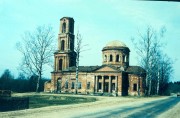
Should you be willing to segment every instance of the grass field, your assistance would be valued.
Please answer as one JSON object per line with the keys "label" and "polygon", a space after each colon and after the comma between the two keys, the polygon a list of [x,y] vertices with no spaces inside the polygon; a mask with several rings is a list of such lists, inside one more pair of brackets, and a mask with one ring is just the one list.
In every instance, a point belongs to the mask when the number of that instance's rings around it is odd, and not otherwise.
{"label": "grass field", "polygon": [[96,100],[96,98],[90,97],[79,97],[65,96],[49,95],[29,95],[25,97],[29,97],[29,108],[36,108],[48,106],[63,105],[72,104],[76,104],[90,102],[95,102]]}

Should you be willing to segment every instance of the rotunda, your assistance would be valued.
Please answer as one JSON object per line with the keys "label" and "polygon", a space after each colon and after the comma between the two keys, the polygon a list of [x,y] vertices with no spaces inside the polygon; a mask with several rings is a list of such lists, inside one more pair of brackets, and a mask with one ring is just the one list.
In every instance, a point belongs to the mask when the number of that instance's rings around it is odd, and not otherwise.
{"label": "rotunda", "polygon": [[129,55],[130,51],[128,47],[125,45],[126,44],[118,40],[113,40],[115,41],[112,41],[108,43],[107,44],[102,50],[103,64],[104,65],[112,65],[118,67],[124,67],[126,69],[129,65]]}

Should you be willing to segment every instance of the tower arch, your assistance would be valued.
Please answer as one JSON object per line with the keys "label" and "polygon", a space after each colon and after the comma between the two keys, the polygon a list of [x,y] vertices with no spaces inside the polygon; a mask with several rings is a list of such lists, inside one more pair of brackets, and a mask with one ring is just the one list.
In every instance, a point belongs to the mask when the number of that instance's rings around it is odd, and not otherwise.
{"label": "tower arch", "polygon": [[65,47],[65,41],[63,40],[61,40],[61,50],[64,51]]}
{"label": "tower arch", "polygon": [[66,24],[65,21],[62,25],[62,33],[66,33]]}
{"label": "tower arch", "polygon": [[59,61],[59,70],[62,70],[63,68],[63,60],[61,58]]}

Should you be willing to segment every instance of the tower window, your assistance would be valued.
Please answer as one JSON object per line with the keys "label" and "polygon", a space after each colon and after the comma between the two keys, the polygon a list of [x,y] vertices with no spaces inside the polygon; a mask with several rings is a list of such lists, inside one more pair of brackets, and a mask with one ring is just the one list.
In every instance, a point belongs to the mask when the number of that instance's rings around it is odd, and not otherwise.
{"label": "tower window", "polygon": [[59,61],[59,70],[63,70],[62,69],[63,60],[61,58]]}
{"label": "tower window", "polygon": [[113,57],[114,56],[110,55],[110,60],[108,61],[112,62],[113,61]]}
{"label": "tower window", "polygon": [[66,31],[66,23],[63,23],[62,28],[62,33],[65,33]]}
{"label": "tower window", "polygon": [[61,50],[64,51],[64,47],[65,41],[63,39],[61,42]]}
{"label": "tower window", "polygon": [[119,55],[116,55],[116,62],[119,62],[120,60]]}
{"label": "tower window", "polygon": [[125,55],[123,55],[123,62],[125,62]]}
{"label": "tower window", "polygon": [[105,55],[104,58],[104,62],[107,62],[107,55]]}

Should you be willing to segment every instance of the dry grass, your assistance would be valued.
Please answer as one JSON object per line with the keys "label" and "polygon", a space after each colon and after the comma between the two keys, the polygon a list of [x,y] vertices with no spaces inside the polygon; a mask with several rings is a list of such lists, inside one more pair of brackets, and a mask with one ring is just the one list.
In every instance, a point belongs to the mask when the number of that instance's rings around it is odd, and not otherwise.
{"label": "dry grass", "polygon": [[21,97],[29,97],[29,108],[37,108],[49,106],[67,105],[72,104],[77,104],[81,103],[94,102],[96,101],[96,98],[90,97],[83,97],[67,96],[53,94],[55,95],[52,94],[50,95],[32,94],[26,95],[27,94],[22,94]]}

